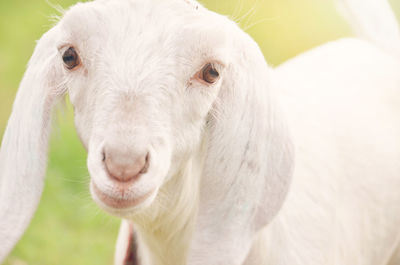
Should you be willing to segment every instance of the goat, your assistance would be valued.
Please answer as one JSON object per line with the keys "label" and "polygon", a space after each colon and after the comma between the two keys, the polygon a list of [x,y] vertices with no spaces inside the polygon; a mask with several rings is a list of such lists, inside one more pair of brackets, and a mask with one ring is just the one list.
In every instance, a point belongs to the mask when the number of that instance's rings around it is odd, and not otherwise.
{"label": "goat", "polygon": [[351,22],[363,38],[339,40],[311,50],[274,69],[268,66],[257,44],[231,20],[207,10],[193,0],[97,0],[76,5],[67,12],[59,23],[42,36],[36,47],[18,91],[1,147],[0,162],[0,261],[4,259],[24,232],[38,204],[43,187],[51,112],[58,99],[67,92],[74,107],[76,129],[88,153],[88,167],[91,178],[90,190],[93,198],[102,209],[123,219],[114,264],[169,265],[243,265],[400,264],[400,103],[400,40],[398,26],[387,2],[375,0],[343,0]]}

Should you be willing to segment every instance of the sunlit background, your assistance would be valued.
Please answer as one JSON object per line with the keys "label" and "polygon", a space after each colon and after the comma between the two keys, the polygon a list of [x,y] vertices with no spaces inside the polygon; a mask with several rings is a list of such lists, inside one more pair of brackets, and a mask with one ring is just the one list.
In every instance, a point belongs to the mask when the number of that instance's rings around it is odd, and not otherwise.
{"label": "sunlit background", "polygon": [[[88,190],[89,179],[86,167],[86,154],[81,146],[74,130],[71,107],[67,103],[67,107],[56,115],[50,150],[49,163],[45,189],[40,206],[29,228],[5,264],[10,265],[58,265],[85,264],[108,265],[112,264],[115,241],[117,235],[119,222],[116,218],[110,217],[97,208],[90,198]],[[269,64],[276,66],[304,51],[331,40],[351,36],[351,32],[336,10],[333,0],[203,0],[203,4],[210,9],[226,15],[240,24],[242,28],[254,37],[261,47]],[[65,8],[77,2],[73,0],[50,0],[51,5],[45,0],[0,0],[0,136],[4,133],[6,124],[20,79],[37,40],[53,23],[51,17],[58,12],[51,6],[58,5]],[[391,2],[398,16],[400,13],[400,0],[392,0]]]}

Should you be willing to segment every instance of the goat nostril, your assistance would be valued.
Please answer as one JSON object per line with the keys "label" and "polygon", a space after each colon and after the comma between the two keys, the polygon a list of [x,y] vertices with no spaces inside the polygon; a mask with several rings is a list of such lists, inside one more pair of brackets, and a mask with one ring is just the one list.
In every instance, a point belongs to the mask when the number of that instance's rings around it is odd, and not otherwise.
{"label": "goat nostril", "polygon": [[134,155],[130,155],[122,154],[119,152],[110,152],[108,153],[104,152],[103,157],[106,171],[110,177],[120,182],[128,182],[139,178],[143,174],[147,172],[149,167],[149,154],[135,157]]}
{"label": "goat nostril", "polygon": [[149,159],[150,161],[149,153],[147,153],[145,160],[145,164],[139,173],[142,174],[147,173],[149,165]]}

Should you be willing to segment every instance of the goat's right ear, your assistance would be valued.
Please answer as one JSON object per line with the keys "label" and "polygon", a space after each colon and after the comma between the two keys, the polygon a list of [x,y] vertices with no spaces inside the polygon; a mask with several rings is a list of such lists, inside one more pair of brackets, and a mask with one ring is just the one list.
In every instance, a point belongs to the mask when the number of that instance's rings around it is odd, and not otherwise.
{"label": "goat's right ear", "polygon": [[39,40],[19,88],[2,142],[0,153],[0,263],[4,260],[22,235],[29,223],[39,203],[43,187],[47,161],[48,138],[50,129],[51,112],[54,104],[62,95],[64,90],[60,84],[63,70],[62,61],[58,58],[59,54],[56,45],[56,41],[59,37],[60,27],[56,26],[48,32]]}

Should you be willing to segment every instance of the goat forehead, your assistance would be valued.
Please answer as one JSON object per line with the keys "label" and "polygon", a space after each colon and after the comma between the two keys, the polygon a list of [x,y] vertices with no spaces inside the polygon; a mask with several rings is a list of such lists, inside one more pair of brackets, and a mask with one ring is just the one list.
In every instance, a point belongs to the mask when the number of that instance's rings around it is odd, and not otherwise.
{"label": "goat forehead", "polygon": [[226,29],[226,19],[199,7],[199,11],[191,2],[188,3],[184,0],[106,0],[75,5],[65,16],[62,22],[67,36],[67,43],[75,46],[79,51],[83,61],[87,65],[92,77],[96,80],[96,86],[106,87],[115,91],[143,91],[177,85],[187,81],[188,77],[209,61],[217,61],[229,64],[227,57],[229,51],[226,39],[229,34]]}
{"label": "goat forehead", "polygon": [[[139,28],[146,26],[154,25],[160,27],[183,26],[201,13],[196,7],[187,4],[188,0],[109,0],[107,1],[98,1],[83,3],[79,3],[73,6],[64,16],[63,21],[73,33],[87,33],[100,32],[106,28],[114,30],[116,26],[119,32],[125,32],[127,28],[131,28],[135,24]],[[204,12],[205,8],[200,11]]]}
{"label": "goat forehead", "polygon": [[133,46],[136,43],[129,43],[129,41],[139,38],[144,41],[163,43],[179,38],[179,34],[186,28],[191,27],[193,31],[198,30],[204,30],[204,26],[215,24],[222,24],[221,17],[216,15],[201,7],[195,2],[190,0],[105,0],[93,2],[80,3],[72,7],[65,15],[62,21],[62,24],[72,42],[86,42],[91,39],[97,38],[96,43],[113,40]]}

